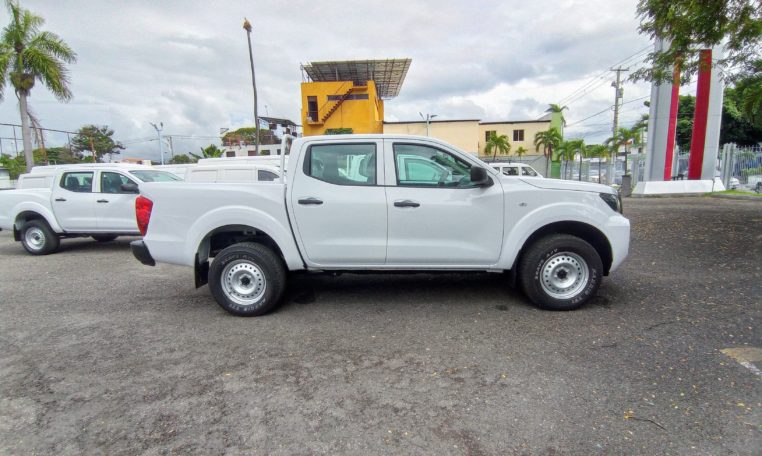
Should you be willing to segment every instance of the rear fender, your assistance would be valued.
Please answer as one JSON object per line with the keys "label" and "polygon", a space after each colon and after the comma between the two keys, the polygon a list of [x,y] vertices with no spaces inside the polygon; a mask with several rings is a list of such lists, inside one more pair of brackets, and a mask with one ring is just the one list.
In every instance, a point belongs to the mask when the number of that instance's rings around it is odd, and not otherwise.
{"label": "rear fender", "polygon": [[63,233],[64,231],[58,223],[52,211],[43,205],[37,202],[28,202],[22,202],[16,205],[11,212],[13,214],[14,226],[15,230],[20,230],[24,220],[24,217],[18,217],[26,213],[34,213],[42,217],[54,232],[59,233]]}
{"label": "rear fender", "polygon": [[197,220],[188,231],[189,250],[185,252],[186,259],[198,268],[205,262],[206,258],[202,257],[202,250],[207,248],[203,244],[206,237],[214,231],[227,226],[245,226],[267,234],[277,245],[283,255],[284,260],[289,270],[305,269],[287,222],[285,225],[269,214],[255,208],[244,206],[226,206],[209,212]]}

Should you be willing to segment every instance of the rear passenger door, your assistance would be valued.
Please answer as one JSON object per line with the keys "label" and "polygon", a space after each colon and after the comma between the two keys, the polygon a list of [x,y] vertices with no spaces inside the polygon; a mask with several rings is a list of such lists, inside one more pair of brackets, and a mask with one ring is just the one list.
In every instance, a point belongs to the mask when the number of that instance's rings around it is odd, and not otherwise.
{"label": "rear passenger door", "polygon": [[357,267],[365,265],[380,265],[384,263],[386,252],[387,214],[385,189],[383,183],[382,140],[370,140],[355,142],[343,141],[306,145],[307,150],[300,155],[289,203],[294,216],[294,226],[300,246],[310,264],[324,266]]}
{"label": "rear passenger door", "polygon": [[74,232],[89,232],[97,230],[97,223],[95,213],[95,194],[93,193],[94,171],[70,171],[62,174],[59,180],[53,187],[52,204],[53,210],[58,222],[64,230]]}

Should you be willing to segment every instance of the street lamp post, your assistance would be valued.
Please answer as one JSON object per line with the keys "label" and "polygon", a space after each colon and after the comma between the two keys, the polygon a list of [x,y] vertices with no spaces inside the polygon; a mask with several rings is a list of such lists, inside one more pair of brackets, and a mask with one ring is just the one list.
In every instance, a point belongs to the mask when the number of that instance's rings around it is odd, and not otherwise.
{"label": "street lamp post", "polygon": [[255,154],[259,156],[259,132],[260,128],[258,119],[257,98],[257,92],[255,78],[255,74],[251,38],[251,33],[252,27],[249,21],[245,17],[243,27],[246,31],[248,40],[248,47],[250,59],[251,72],[253,89],[254,109],[255,137]]}
{"label": "street lamp post", "polygon": [[419,114],[424,121],[425,119],[426,125],[426,136],[429,136],[429,125],[431,120],[438,116],[435,114],[431,114],[427,113],[425,117],[424,116],[420,111]]}
{"label": "street lamp post", "polygon": [[159,144],[160,158],[161,165],[164,165],[164,156],[163,151],[162,138],[163,122],[160,122],[159,126],[155,125],[157,124],[151,123],[152,127],[153,126],[157,132]]}

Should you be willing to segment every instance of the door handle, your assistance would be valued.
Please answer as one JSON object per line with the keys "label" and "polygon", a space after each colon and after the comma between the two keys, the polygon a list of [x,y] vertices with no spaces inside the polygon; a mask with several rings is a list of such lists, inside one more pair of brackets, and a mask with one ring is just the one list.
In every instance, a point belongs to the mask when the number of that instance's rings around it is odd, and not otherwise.
{"label": "door handle", "polygon": [[407,207],[416,208],[420,206],[420,203],[414,201],[408,200],[404,200],[400,201],[395,201],[394,204],[395,207]]}
{"label": "door handle", "polygon": [[107,203],[110,201],[103,199],[99,199],[101,200],[97,200],[97,203]]}
{"label": "door handle", "polygon": [[312,197],[308,197],[310,198],[306,198],[300,199],[299,198],[298,203],[302,205],[319,205],[323,204],[323,201],[319,199]]}
{"label": "door handle", "polygon": [[63,202],[68,201],[64,198],[56,198],[55,201],[58,202]]}

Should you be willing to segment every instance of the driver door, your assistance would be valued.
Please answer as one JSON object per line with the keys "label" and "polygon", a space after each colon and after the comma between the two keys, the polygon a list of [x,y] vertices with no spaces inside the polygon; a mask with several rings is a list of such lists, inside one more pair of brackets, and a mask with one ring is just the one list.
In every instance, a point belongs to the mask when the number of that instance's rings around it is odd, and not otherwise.
{"label": "driver door", "polygon": [[410,141],[384,141],[388,221],[387,266],[429,266],[434,267],[446,265],[486,266],[495,264],[499,258],[503,236],[504,208],[502,187],[497,179],[490,187],[478,187],[471,184],[470,179],[471,164],[451,152],[430,143]]}

